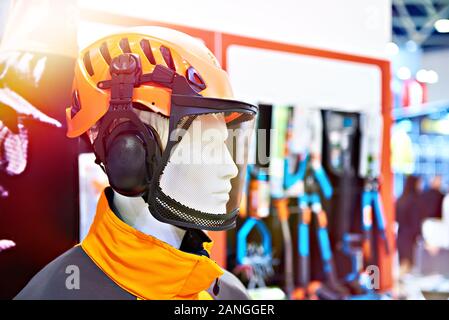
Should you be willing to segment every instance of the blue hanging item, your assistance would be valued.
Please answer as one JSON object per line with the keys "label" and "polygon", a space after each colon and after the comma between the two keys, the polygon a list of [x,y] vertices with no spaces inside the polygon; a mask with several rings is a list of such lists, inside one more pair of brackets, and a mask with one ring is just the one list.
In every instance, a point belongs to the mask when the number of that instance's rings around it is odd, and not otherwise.
{"label": "blue hanging item", "polygon": [[[267,227],[262,220],[254,216],[254,212],[249,212],[249,216],[244,223],[237,233],[237,264],[244,264],[245,257],[247,256],[247,238],[251,232],[255,228],[259,232],[262,240],[262,244],[265,255],[271,255],[272,250],[271,245],[271,235]],[[256,170],[255,166],[251,165],[252,166],[248,166],[248,180],[256,178],[258,181],[267,182],[268,180],[268,174],[264,171],[260,170]],[[251,201],[255,201],[255,199],[250,199],[248,207],[251,209]],[[252,193],[251,196],[255,196]]]}
{"label": "blue hanging item", "polygon": [[[238,266],[244,266],[249,272],[248,276],[249,278],[248,289],[252,289],[265,287],[265,278],[273,275],[272,260],[272,238],[269,230],[261,218],[257,215],[259,207],[259,197],[266,196],[259,191],[260,183],[268,184],[268,175],[266,171],[252,165],[248,170],[249,183],[253,185],[249,187],[249,192],[248,217],[240,228],[237,233],[237,247],[236,258]],[[254,231],[258,232],[261,239],[260,244],[248,244],[248,236]]]}
{"label": "blue hanging item", "polygon": [[297,169],[294,173],[289,172],[289,168],[290,164],[287,156],[284,161],[284,188],[287,190],[300,181],[303,182],[305,177],[307,168],[309,164],[310,164],[313,174],[320,187],[321,191],[323,195],[326,199],[330,199],[333,194],[333,189],[329,179],[326,173],[321,165],[316,167],[311,164],[310,154],[307,153],[300,161]]}
{"label": "blue hanging item", "polygon": [[377,228],[380,236],[383,241],[385,248],[385,252],[389,255],[390,250],[386,234],[385,218],[383,213],[380,195],[378,189],[378,184],[377,179],[373,178],[366,178],[365,183],[364,190],[362,194],[362,226],[364,233],[364,246],[367,253],[367,260],[371,259],[371,248],[373,218],[372,214],[374,213],[374,217],[377,223]]}
{"label": "blue hanging item", "polygon": [[271,235],[266,225],[260,220],[256,218],[249,217],[245,222],[238,232],[237,237],[237,260],[238,264],[245,264],[247,263],[246,259],[248,251],[248,246],[247,239],[249,235],[254,229],[258,231],[261,237],[264,255],[271,257],[272,253],[272,242]]}
{"label": "blue hanging item", "polygon": [[352,284],[353,287],[358,289],[355,293],[350,296],[346,297],[347,300],[380,300],[382,297],[372,289],[368,285],[362,276],[363,272],[363,255],[362,248],[363,236],[359,234],[355,234],[345,233],[343,237],[343,245],[342,250],[345,255],[350,259],[351,265],[351,271],[345,276],[345,280],[348,284]]}
{"label": "blue hanging item", "polygon": [[309,159],[309,155],[307,153],[304,158],[304,159],[300,160],[298,167],[298,168],[295,172],[291,173],[289,169],[290,163],[288,158],[287,156],[284,160],[284,189],[287,190],[289,189],[295,184],[299,181],[304,181],[304,177],[306,172],[307,164]]}
{"label": "blue hanging item", "polygon": [[[313,164],[310,154],[307,153],[299,162],[295,171],[291,173],[289,170],[290,166],[288,157],[285,158],[284,165],[284,188],[288,189],[299,183],[303,185],[303,190],[300,190],[298,197],[298,206],[300,210],[300,217],[298,227],[298,246],[299,260],[298,267],[300,281],[302,288],[298,288],[298,292],[303,292],[307,287],[310,282],[310,243],[309,239],[311,218],[315,216],[317,220],[317,228],[316,232],[320,249],[321,258],[326,279],[331,288],[336,292],[338,297],[343,297],[348,293],[337,282],[334,268],[332,251],[328,233],[326,212],[323,210],[320,197],[320,192],[327,200],[333,195],[333,189],[327,176],[322,166],[317,166]],[[303,294],[298,293],[298,296]]]}
{"label": "blue hanging item", "polygon": [[333,191],[331,184],[322,166],[318,166],[320,167],[314,169],[314,175],[319,184],[324,197],[327,199],[329,199],[332,197]]}

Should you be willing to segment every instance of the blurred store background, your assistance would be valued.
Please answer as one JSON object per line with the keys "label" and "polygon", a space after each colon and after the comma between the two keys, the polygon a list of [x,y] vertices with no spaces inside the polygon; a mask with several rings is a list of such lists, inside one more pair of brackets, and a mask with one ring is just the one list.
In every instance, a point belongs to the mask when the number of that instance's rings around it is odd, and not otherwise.
{"label": "blurred store background", "polygon": [[[85,145],[65,138],[65,109],[71,102],[70,89],[77,50],[104,35],[124,27],[144,25],[156,25],[174,28],[198,38],[206,44],[229,74],[237,98],[260,104],[258,124],[260,129],[274,129],[265,150],[269,150],[270,163],[253,165],[248,172],[248,187],[237,229],[227,233],[213,232],[214,244],[213,259],[239,276],[255,298],[388,299],[448,299],[449,292],[449,0],[324,0],[237,1],[175,0],[166,1],[130,0],[126,2],[115,0],[0,0],[0,239],[12,240],[16,246],[4,250],[0,247],[0,299],[11,299],[44,265],[84,238],[92,219],[97,198],[107,181]],[[306,193],[317,194],[324,211],[312,215],[317,218],[305,223],[305,209],[298,203],[304,198],[298,185],[304,186]],[[322,164],[318,169],[310,163],[316,160]],[[329,235],[329,246],[323,238],[323,232]],[[310,232],[299,231],[308,226]]]}

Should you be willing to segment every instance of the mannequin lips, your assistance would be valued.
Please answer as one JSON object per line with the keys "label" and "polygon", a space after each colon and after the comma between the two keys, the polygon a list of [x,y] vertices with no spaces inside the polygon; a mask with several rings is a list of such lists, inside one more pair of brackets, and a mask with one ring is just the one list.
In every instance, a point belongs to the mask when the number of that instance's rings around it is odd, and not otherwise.
{"label": "mannequin lips", "polygon": [[220,202],[227,203],[229,199],[229,193],[223,192],[217,192],[212,194],[215,199]]}
{"label": "mannequin lips", "polygon": [[223,194],[221,193],[229,194],[230,190],[231,192],[232,186],[230,182],[231,181],[226,181],[226,183],[217,191],[213,191],[212,194]]}
{"label": "mannequin lips", "polygon": [[212,195],[219,201],[227,202],[229,199],[229,194],[232,188],[232,186],[229,181],[225,186],[218,191],[212,192]]}

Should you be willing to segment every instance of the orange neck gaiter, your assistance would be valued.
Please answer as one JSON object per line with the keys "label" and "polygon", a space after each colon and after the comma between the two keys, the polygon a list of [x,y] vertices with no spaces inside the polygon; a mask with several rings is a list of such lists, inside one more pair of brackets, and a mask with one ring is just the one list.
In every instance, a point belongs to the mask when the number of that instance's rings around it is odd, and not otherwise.
{"label": "orange neck gaiter", "polygon": [[[98,204],[96,215],[88,234],[81,244],[83,249],[99,268],[123,289],[141,299],[198,299],[201,292],[209,288],[216,278],[222,275],[223,271],[214,261],[207,257],[183,252],[158,239],[143,233],[133,228],[122,221],[113,213],[109,206],[107,197],[103,191]],[[209,251],[211,247],[211,242],[204,242],[203,246],[205,250]]]}

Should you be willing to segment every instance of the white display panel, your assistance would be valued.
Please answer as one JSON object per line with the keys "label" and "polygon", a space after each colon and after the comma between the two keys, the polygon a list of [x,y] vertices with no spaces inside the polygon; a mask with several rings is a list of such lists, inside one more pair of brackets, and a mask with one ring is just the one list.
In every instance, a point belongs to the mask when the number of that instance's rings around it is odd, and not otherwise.
{"label": "white display panel", "polygon": [[[98,10],[126,16],[170,23],[268,40],[366,55],[381,57],[385,56],[385,44],[391,40],[391,0],[322,0],[318,1],[302,0],[279,0],[275,1],[241,0],[212,1],[208,0],[169,0],[165,1],[143,0],[133,0],[124,5],[122,0],[79,0],[80,8],[85,9]],[[95,33],[95,28],[90,30]]]}
{"label": "white display panel", "polygon": [[108,180],[106,175],[102,170],[95,162],[95,155],[92,153],[84,153],[79,155],[78,159],[79,171],[79,195],[80,221],[79,226],[80,242],[84,239],[88,232],[96,212],[97,203],[100,196],[105,187],[108,186]]}
{"label": "white display panel", "polygon": [[231,46],[228,51],[228,71],[236,98],[251,101],[257,101],[265,103],[300,105],[312,107],[328,107],[348,111],[371,111],[380,110],[381,102],[381,70],[376,66],[295,54],[283,53],[272,50],[267,50],[238,46]]}

